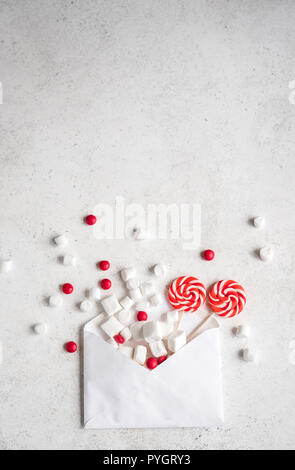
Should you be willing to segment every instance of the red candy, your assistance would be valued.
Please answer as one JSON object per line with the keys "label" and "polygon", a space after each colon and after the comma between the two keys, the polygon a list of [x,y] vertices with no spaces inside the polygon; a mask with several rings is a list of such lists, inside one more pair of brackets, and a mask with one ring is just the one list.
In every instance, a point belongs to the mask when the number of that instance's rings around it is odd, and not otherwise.
{"label": "red candy", "polygon": [[203,258],[208,261],[210,261],[214,259],[215,255],[214,251],[209,249],[203,252]]}
{"label": "red candy", "polygon": [[157,361],[158,365],[165,361],[167,358],[167,356],[165,355],[158,357]]}
{"label": "red candy", "polygon": [[66,283],[62,286],[62,290],[64,294],[68,294],[67,295],[72,293],[74,289],[72,284],[68,283]]}
{"label": "red candy", "polygon": [[119,335],[115,335],[114,338],[115,341],[120,344],[123,344],[125,341],[124,337],[118,334]]}
{"label": "red candy", "polygon": [[147,361],[146,363],[147,367],[151,370],[155,368],[156,366],[157,368],[158,363],[157,359],[153,357],[150,357]]}
{"label": "red candy", "polygon": [[110,289],[112,284],[111,282],[112,281],[108,279],[105,279],[101,280],[100,284],[102,289],[106,290]]}
{"label": "red candy", "polygon": [[140,321],[146,321],[148,318],[148,316],[146,312],[142,311],[138,311],[137,316],[137,320]]}
{"label": "red candy", "polygon": [[93,215],[88,215],[85,219],[86,224],[90,225],[94,225],[95,224],[97,220],[95,216]]}
{"label": "red candy", "polygon": [[110,264],[109,261],[100,261],[98,264],[99,268],[104,271],[108,270],[110,268]]}
{"label": "red candy", "polygon": [[76,352],[77,348],[77,344],[75,342],[71,341],[67,343],[66,343],[65,347],[67,352],[72,353]]}

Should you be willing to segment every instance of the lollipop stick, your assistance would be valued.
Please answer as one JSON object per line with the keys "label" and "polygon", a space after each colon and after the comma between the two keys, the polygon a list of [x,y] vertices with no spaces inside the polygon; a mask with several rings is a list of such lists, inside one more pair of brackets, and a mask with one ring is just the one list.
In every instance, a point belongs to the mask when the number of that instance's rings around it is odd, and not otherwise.
{"label": "lollipop stick", "polygon": [[191,332],[187,338],[187,343],[194,339],[197,333],[201,328],[214,314],[214,312],[212,312]]}
{"label": "lollipop stick", "polygon": [[178,319],[175,330],[177,331],[179,328],[181,324],[183,317],[184,313],[185,312],[181,311],[180,310]]}

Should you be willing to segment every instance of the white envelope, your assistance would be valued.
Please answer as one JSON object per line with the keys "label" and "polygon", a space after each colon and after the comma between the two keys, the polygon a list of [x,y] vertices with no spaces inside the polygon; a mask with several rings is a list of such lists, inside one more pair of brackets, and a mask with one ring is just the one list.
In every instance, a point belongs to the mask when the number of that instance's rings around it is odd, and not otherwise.
{"label": "white envelope", "polygon": [[95,318],[84,326],[84,422],[85,428],[93,429],[104,428],[205,427],[221,425],[223,421],[223,409],[221,367],[219,337],[219,326],[216,320],[212,319],[209,328],[155,369],[151,371],[125,356],[101,338],[96,320]]}

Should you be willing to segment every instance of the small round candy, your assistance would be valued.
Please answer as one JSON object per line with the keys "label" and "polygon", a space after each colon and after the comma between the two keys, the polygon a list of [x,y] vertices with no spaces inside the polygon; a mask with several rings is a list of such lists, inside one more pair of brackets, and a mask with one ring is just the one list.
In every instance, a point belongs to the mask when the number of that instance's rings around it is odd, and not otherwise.
{"label": "small round candy", "polygon": [[67,343],[66,343],[65,347],[67,352],[72,353],[76,352],[77,348],[77,344],[75,342],[71,341]]}
{"label": "small round candy", "polygon": [[112,284],[110,279],[105,279],[101,280],[100,284],[102,289],[106,290],[110,289]]}
{"label": "small round candy", "polygon": [[150,357],[147,361],[146,363],[147,367],[151,370],[155,368],[156,366],[157,368],[158,363],[157,359],[153,357]]}
{"label": "small round candy", "polygon": [[95,224],[97,220],[95,216],[93,215],[88,215],[85,219],[86,224],[90,225],[90,226]]}
{"label": "small round candy", "polygon": [[165,355],[158,357],[157,361],[158,363],[158,365],[165,361],[167,358],[167,356]]}
{"label": "small round candy", "polygon": [[113,337],[116,342],[120,344],[123,344],[125,341],[124,337],[118,334],[119,335],[116,335]]}
{"label": "small round candy", "polygon": [[208,261],[210,261],[214,259],[215,255],[214,251],[209,249],[203,252],[203,258]]}
{"label": "small round candy", "polygon": [[72,284],[68,283],[64,283],[66,284],[63,284],[62,289],[63,293],[68,295],[72,293],[74,289]]}
{"label": "small round candy", "polygon": [[140,321],[146,321],[148,318],[148,316],[146,312],[144,311],[138,311],[137,316],[137,320]]}
{"label": "small round candy", "polygon": [[110,268],[110,264],[109,261],[103,260],[104,261],[100,261],[98,264],[99,268],[104,271],[108,270]]}

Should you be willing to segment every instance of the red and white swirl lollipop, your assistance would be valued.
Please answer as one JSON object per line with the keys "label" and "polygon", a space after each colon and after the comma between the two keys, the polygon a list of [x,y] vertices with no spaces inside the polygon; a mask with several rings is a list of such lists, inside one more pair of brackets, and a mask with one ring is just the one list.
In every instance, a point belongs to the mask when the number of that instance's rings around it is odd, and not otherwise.
{"label": "red and white swirl lollipop", "polygon": [[189,313],[195,313],[205,301],[206,297],[206,291],[205,287],[202,282],[198,279],[194,277],[190,276],[183,276],[173,281],[168,291],[168,297],[169,301],[173,308],[182,311]]}

